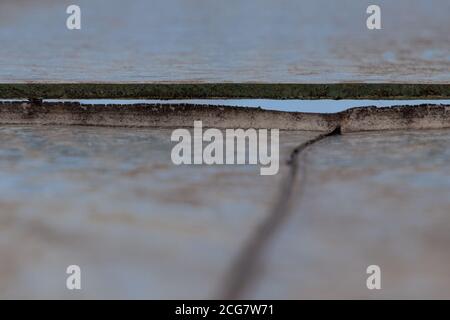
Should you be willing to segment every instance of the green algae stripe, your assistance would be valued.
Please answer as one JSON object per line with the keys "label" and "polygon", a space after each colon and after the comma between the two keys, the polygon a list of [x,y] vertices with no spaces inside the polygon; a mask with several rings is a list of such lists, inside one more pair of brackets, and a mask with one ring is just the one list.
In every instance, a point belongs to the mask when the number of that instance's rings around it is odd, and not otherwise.
{"label": "green algae stripe", "polygon": [[148,83],[144,84],[130,83],[77,83],[73,84],[55,83],[0,83],[0,99],[26,99],[30,98],[51,99],[184,99],[243,98],[290,99],[418,99],[445,99],[450,98],[450,84],[384,84],[380,83],[310,84],[290,84],[222,83],[218,84],[210,83],[187,84],[183,83]]}

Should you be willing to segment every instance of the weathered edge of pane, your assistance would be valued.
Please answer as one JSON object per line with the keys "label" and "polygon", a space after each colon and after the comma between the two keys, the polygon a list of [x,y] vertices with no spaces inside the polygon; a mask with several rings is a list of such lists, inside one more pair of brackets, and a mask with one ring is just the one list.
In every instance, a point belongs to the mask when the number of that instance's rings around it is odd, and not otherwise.
{"label": "weathered edge of pane", "polygon": [[355,83],[312,84],[236,83],[69,83],[0,83],[0,99],[96,99],[182,99],[245,98],[290,99],[386,99],[450,99],[450,84],[409,84]]}

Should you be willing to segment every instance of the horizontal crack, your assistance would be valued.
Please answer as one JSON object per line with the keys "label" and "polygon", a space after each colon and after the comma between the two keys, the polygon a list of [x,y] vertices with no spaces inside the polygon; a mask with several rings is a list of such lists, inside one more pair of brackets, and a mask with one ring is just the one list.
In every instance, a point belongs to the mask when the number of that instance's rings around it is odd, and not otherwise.
{"label": "horizontal crack", "polygon": [[204,127],[225,128],[275,128],[283,130],[302,130],[328,132],[337,126],[341,127],[343,133],[350,132],[384,130],[425,129],[435,129],[450,128],[450,105],[443,105],[431,104],[415,106],[397,106],[380,108],[372,107],[353,108],[337,113],[309,113],[266,110],[260,108],[185,104],[138,104],[130,105],[110,104],[106,105],[57,102],[43,102],[37,98],[30,101],[16,102],[0,102],[0,124],[86,125],[99,126],[173,127],[192,127],[194,121],[201,119]]}
{"label": "horizontal crack", "polygon": [[414,83],[410,84],[394,83],[330,83],[318,84],[284,83],[47,83],[0,83],[0,99],[20,99],[29,98],[52,99],[191,99],[226,98],[297,99],[331,99],[335,100],[344,99],[441,99],[450,98],[450,84],[438,84]]}

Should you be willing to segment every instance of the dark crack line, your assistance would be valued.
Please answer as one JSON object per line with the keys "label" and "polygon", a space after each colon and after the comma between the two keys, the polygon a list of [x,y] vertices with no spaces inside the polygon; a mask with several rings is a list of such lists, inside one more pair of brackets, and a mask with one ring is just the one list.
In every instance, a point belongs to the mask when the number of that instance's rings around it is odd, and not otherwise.
{"label": "dark crack line", "polygon": [[286,178],[282,180],[278,196],[274,204],[266,218],[246,243],[229,270],[225,277],[225,281],[219,296],[220,299],[232,300],[241,298],[246,289],[256,280],[258,272],[258,266],[263,252],[278,229],[289,215],[294,186],[299,169],[299,157],[303,151],[312,145],[327,138],[328,137],[341,134],[341,129],[338,127],[332,131],[318,136],[300,145],[293,150],[288,161],[289,171]]}

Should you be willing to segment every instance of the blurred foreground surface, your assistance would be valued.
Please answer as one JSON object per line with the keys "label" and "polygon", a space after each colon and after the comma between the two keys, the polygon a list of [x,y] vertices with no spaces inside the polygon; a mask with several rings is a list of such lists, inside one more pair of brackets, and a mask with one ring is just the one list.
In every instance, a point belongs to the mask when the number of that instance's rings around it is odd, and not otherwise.
{"label": "blurred foreground surface", "polygon": [[197,0],[193,1],[177,0],[76,0],[82,11],[82,30],[70,32],[66,27],[66,9],[72,2],[53,0],[1,0],[0,5],[0,82],[19,82],[30,81],[53,82],[221,82],[323,83],[338,82],[369,82],[448,83],[450,79],[450,23],[448,17],[450,2],[446,0],[379,0],[375,3],[382,9],[382,30],[368,30],[366,26],[366,8],[374,2],[367,0],[227,0]]}
{"label": "blurred foreground surface", "polygon": [[[280,136],[282,166],[277,176],[260,176],[257,166],[174,166],[171,161],[170,130],[155,129],[39,126],[9,126],[0,127],[0,298],[215,298],[222,289],[227,272],[241,249],[269,213],[283,180],[290,173],[285,163],[294,147],[318,135],[312,132],[282,132]],[[450,130],[433,131],[408,131],[355,134],[331,137],[312,146],[298,159],[301,169],[296,178],[291,214],[265,248],[257,265],[257,278],[245,287],[244,298],[450,298],[449,254],[450,236]],[[82,291],[68,291],[65,286],[67,265],[78,264],[82,271]],[[382,291],[371,291],[366,288],[366,267],[375,264],[382,269]]]}

